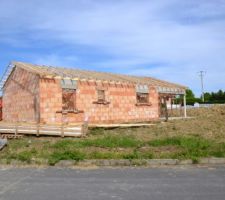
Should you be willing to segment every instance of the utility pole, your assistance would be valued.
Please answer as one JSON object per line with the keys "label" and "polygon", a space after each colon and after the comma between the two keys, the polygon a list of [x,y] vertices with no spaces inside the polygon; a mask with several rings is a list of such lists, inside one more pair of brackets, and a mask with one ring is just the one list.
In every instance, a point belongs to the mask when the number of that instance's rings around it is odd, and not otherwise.
{"label": "utility pole", "polygon": [[201,84],[202,98],[203,103],[204,101],[204,86],[203,79],[206,72],[204,71],[200,71],[198,72],[201,79]]}

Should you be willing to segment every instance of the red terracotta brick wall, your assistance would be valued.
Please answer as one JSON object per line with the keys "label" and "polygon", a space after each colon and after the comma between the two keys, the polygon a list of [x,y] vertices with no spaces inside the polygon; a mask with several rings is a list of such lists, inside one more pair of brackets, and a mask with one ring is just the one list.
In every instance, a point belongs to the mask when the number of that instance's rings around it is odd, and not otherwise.
{"label": "red terracotta brick wall", "polygon": [[[147,121],[158,118],[158,95],[155,89],[153,88],[150,89],[150,102],[153,104],[150,106],[136,106],[136,95],[135,86],[133,85],[109,84],[108,83],[104,84],[92,82],[82,82],[78,85],[77,106],[80,110],[84,110],[85,116],[88,117],[90,122],[98,123],[107,122],[120,122],[143,121]],[[106,101],[110,102],[108,105],[98,104],[92,103],[97,100],[97,92],[96,88],[103,89],[105,90]]]}
{"label": "red terracotta brick wall", "polygon": [[39,80],[38,76],[35,75],[24,70],[20,68],[16,68],[9,78],[4,88],[3,95],[3,120],[7,122],[38,122],[39,118],[39,96],[38,92]]}
{"label": "red terracotta brick wall", "polygon": [[[88,117],[90,123],[101,123],[122,122],[143,121],[147,121],[155,119],[158,119],[158,94],[154,88],[150,88],[150,98],[151,106],[136,106],[136,97],[135,86],[133,85],[110,84],[108,83],[102,84],[101,82],[95,83],[97,82],[78,81],[78,88],[76,91],[76,107],[79,111],[83,111],[84,113],[75,114],[75,113],[62,114],[60,111],[62,111],[62,90],[60,84],[60,80],[48,79],[40,79],[40,109],[41,113],[40,118],[43,123],[55,123],[67,122],[72,123],[81,122],[85,120],[83,119]],[[104,89],[105,91],[106,100],[110,103],[106,105],[93,103],[97,100],[97,89]]]}
{"label": "red terracotta brick wall", "polygon": [[60,84],[60,80],[56,79],[40,79],[39,87],[40,93],[40,121],[43,123],[50,123],[61,122],[61,114],[59,115],[58,116],[57,111],[61,111],[62,109],[62,90]]}
{"label": "red terracotta brick wall", "polygon": [[[151,106],[137,106],[136,97],[135,86],[130,84],[113,84],[97,82],[78,81],[78,88],[76,91],[76,108],[83,113],[74,113],[62,114],[62,91],[59,79],[41,79],[37,76],[20,68],[16,68],[5,85],[3,97],[3,120],[9,122],[15,122],[19,121],[49,123],[59,123],[66,122],[71,123],[82,122],[87,117],[91,123],[100,123],[146,121],[157,119],[159,114],[158,107],[158,94],[154,88],[150,88],[150,98]],[[97,89],[104,89],[105,91],[106,101],[110,103],[105,105],[95,103],[97,100]]]}

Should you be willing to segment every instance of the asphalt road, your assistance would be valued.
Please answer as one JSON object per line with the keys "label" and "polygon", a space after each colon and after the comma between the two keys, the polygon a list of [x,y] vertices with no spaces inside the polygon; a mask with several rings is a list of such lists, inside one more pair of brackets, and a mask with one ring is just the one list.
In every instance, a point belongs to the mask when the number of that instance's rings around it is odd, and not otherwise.
{"label": "asphalt road", "polygon": [[0,199],[3,200],[106,200],[111,199],[144,200],[160,200],[164,199],[173,200],[225,200],[225,167],[209,168],[211,167],[198,168],[189,167],[187,168],[172,168],[150,169],[137,168],[105,169],[77,170],[79,169],[58,169],[54,168],[42,169],[0,169]]}

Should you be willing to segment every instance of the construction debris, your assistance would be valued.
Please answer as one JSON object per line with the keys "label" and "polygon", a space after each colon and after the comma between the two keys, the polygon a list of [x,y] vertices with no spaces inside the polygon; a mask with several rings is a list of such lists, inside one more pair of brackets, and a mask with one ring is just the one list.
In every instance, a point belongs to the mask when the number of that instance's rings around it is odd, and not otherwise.
{"label": "construction debris", "polygon": [[0,139],[0,150],[2,150],[7,144],[8,143],[7,139]]}
{"label": "construction debris", "polygon": [[23,138],[23,135],[7,134],[1,134],[1,137],[4,139],[19,139]]}

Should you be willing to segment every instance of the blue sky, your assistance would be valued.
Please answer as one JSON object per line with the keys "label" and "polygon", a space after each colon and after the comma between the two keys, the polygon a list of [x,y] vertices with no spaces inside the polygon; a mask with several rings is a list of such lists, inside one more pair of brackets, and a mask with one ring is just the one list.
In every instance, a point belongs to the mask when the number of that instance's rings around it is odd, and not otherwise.
{"label": "blue sky", "polygon": [[207,91],[214,91],[220,89],[225,90],[225,0],[118,0],[14,0],[0,0],[0,74],[1,76],[9,62],[13,60],[49,65],[64,66],[136,75],[151,76],[187,85],[198,95],[200,94],[200,80],[197,72],[203,70],[207,72],[205,76],[205,87]]}

